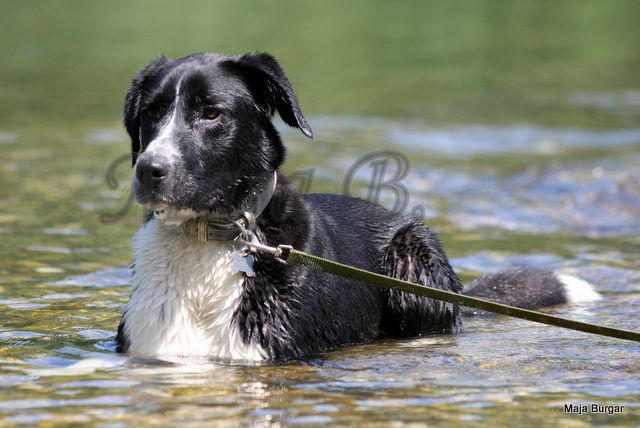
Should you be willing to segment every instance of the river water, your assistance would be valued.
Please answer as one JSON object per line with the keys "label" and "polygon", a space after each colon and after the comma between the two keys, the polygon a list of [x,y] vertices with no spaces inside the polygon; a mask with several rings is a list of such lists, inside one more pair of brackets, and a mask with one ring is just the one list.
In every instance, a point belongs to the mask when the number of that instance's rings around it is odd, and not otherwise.
{"label": "river water", "polygon": [[[477,426],[546,426],[633,425],[640,423],[640,347],[636,344],[500,317],[466,318],[462,334],[379,341],[281,365],[244,365],[205,360],[169,361],[136,359],[114,354],[114,334],[129,291],[130,238],[141,223],[141,208],[127,205],[127,186],[131,171],[126,163],[128,141],[120,123],[121,100],[132,75],[158,52],[178,56],[205,49],[236,53],[261,49],[275,53],[288,71],[317,138],[311,141],[279,124],[289,149],[285,172],[299,176],[311,192],[342,193],[347,176],[353,193],[365,197],[372,170],[366,160],[379,154],[390,160],[388,173],[406,160],[408,171],[402,182],[410,195],[405,210],[419,215],[438,231],[452,263],[466,283],[483,274],[514,266],[535,266],[581,277],[593,284],[603,298],[591,304],[555,306],[549,313],[640,331],[640,49],[640,7],[633,1],[566,3],[480,2],[452,3],[281,3],[195,2],[188,8],[171,3],[38,2],[0,3],[0,332],[0,425],[50,426],[55,425],[99,426],[374,425],[430,424]],[[566,414],[563,406],[573,403],[625,406],[618,414]],[[380,192],[380,203],[392,207],[394,193]]]}

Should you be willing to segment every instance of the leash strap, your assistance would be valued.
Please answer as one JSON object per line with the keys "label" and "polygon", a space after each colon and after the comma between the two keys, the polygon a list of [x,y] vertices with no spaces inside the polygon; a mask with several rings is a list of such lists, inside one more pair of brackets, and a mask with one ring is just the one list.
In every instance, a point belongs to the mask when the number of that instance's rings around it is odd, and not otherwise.
{"label": "leash strap", "polygon": [[535,322],[603,336],[640,342],[640,333],[631,331],[577,321],[534,311],[497,303],[484,299],[477,298],[397,279],[364,270],[296,250],[287,245],[281,245],[276,248],[261,245],[259,249],[250,245],[254,250],[270,254],[282,262],[303,266],[314,270],[339,276],[344,278],[356,280],[381,288],[391,288],[434,299]]}

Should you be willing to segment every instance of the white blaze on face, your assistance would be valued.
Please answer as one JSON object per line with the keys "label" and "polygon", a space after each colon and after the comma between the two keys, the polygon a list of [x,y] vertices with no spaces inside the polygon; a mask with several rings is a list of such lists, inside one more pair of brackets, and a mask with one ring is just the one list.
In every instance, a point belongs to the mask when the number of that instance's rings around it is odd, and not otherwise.
{"label": "white blaze on face", "polygon": [[[162,122],[160,130],[156,136],[147,146],[144,151],[145,156],[155,156],[162,158],[170,164],[175,165],[180,158],[180,153],[174,139],[174,133],[178,123],[178,104],[182,79],[176,84],[175,91],[175,98],[170,112],[165,115],[165,120]],[[178,225],[187,220],[198,215],[192,210],[179,210],[171,208],[165,203],[159,203],[148,206],[154,213],[155,217],[166,224]],[[135,173],[132,184],[134,191],[139,184]]]}
{"label": "white blaze on face", "polygon": [[178,109],[178,103],[182,79],[180,79],[176,85],[175,90],[175,96],[170,115],[164,115],[168,118],[164,121],[158,134],[145,149],[144,152],[149,154],[161,156],[168,160],[173,165],[180,156],[180,154],[173,139],[174,132],[177,125]]}

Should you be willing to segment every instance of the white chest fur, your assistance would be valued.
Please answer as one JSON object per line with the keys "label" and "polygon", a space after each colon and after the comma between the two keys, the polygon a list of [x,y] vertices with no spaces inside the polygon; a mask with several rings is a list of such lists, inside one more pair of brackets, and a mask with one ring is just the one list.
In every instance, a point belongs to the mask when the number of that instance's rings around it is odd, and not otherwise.
{"label": "white chest fur", "polygon": [[135,274],[132,279],[132,296],[126,307],[125,318],[125,332],[130,342],[129,352],[136,355],[209,356],[213,357],[248,360],[263,360],[266,356],[264,349],[257,343],[246,344],[231,321],[242,291],[242,274],[231,272],[232,243],[228,242],[217,242],[203,243],[185,236],[181,230],[162,227],[156,220],[150,220],[137,234],[134,239]]}

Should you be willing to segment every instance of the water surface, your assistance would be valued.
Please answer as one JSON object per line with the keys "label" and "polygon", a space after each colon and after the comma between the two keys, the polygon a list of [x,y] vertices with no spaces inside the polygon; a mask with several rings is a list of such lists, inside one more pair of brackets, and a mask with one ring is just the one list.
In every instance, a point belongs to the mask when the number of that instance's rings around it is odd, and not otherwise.
{"label": "water surface", "polygon": [[[128,141],[120,123],[121,101],[132,74],[159,52],[178,56],[205,49],[235,53],[264,49],[277,55],[289,72],[317,138],[312,141],[281,125],[290,152],[284,171],[313,173],[310,190],[339,193],[352,164],[376,150],[392,150],[410,161],[409,173],[403,181],[411,195],[407,209],[420,213],[440,234],[455,267],[465,281],[508,267],[530,265],[575,275],[591,282],[604,298],[590,305],[556,307],[550,313],[640,331],[640,95],[639,3],[631,1],[565,3],[483,2],[386,2],[284,3],[194,2],[188,7],[168,2],[106,3],[33,1],[0,3],[0,332],[0,419],[5,425],[47,426],[58,423],[108,427],[180,424],[194,425],[292,425],[421,423],[508,426],[639,424],[640,348],[635,344],[499,317],[466,320],[463,334],[377,342],[282,365],[253,366],[198,360],[173,362],[133,359],[115,354],[113,339],[129,290],[130,239],[141,222],[140,208],[133,207],[121,218],[130,172],[125,161]],[[623,415],[564,415],[564,403],[624,404]],[[355,173],[354,193],[365,194],[370,167]],[[105,180],[106,168],[115,161],[115,182]],[[382,192],[381,203],[392,205],[392,194]]]}

